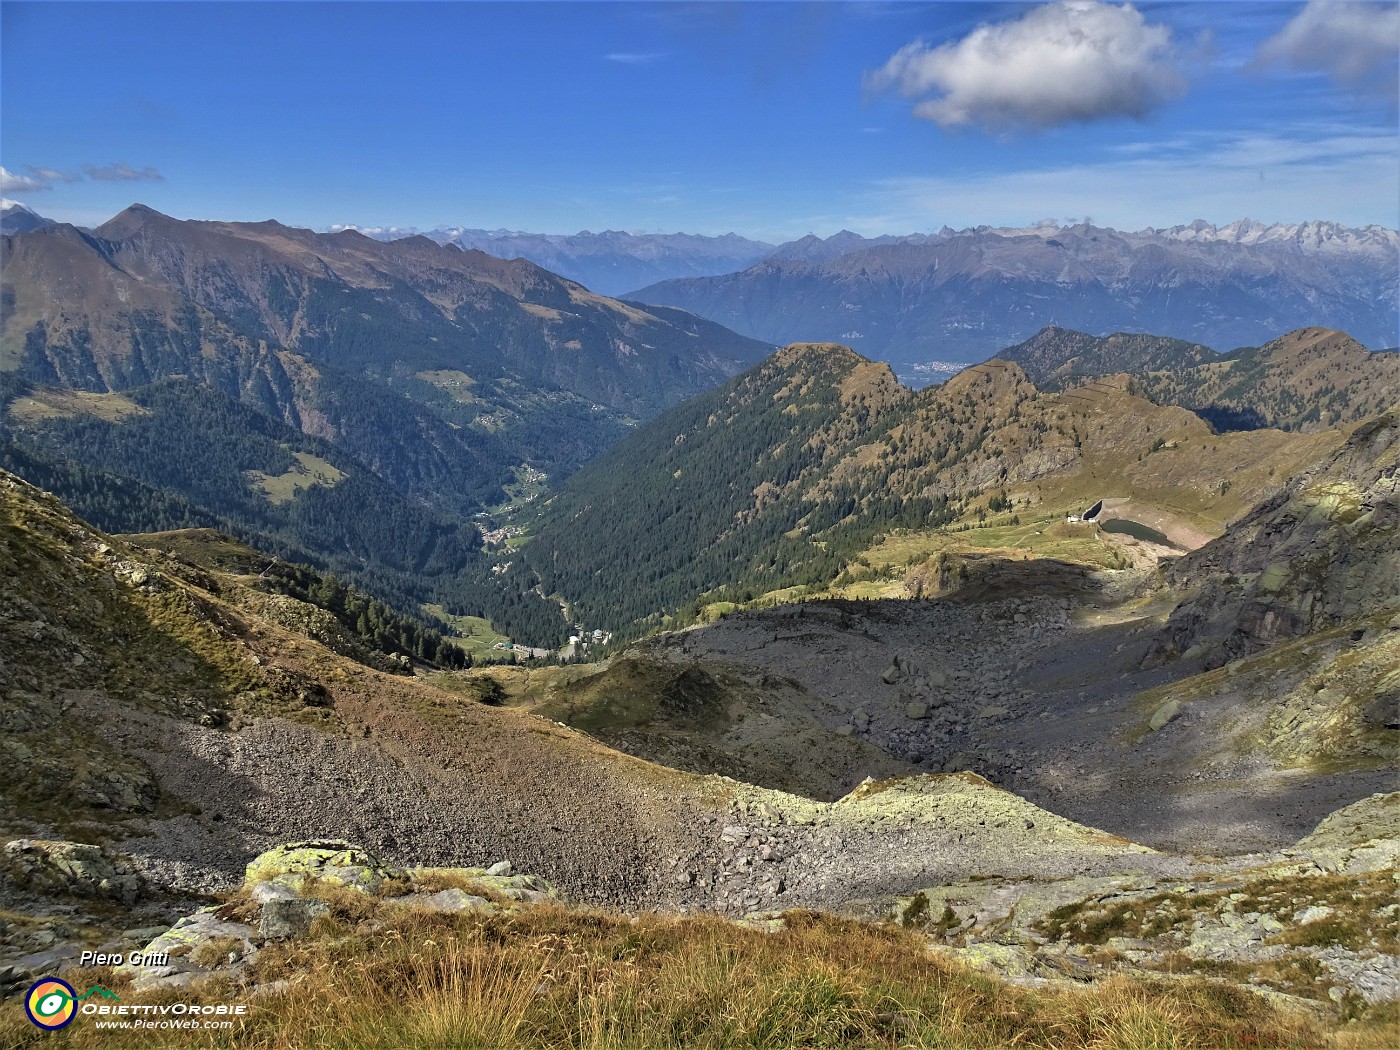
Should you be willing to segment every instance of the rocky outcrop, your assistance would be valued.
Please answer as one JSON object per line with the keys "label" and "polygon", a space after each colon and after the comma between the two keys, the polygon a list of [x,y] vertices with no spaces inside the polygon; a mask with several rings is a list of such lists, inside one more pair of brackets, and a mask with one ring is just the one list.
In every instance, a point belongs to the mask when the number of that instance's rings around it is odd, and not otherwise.
{"label": "rocky outcrop", "polygon": [[1148,662],[1163,663],[1180,655],[1200,656],[1208,666],[1218,666],[1281,641],[1308,635],[1359,619],[1393,615],[1400,605],[1400,412],[1400,407],[1355,428],[1345,445],[1319,469],[1294,477],[1283,492],[1259,505],[1222,537],[1179,559],[1165,571],[1168,584],[1192,593],[1173,613]]}
{"label": "rocky outcrop", "polygon": [[499,862],[488,868],[392,868],[364,848],[344,840],[315,840],[283,844],[265,852],[248,864],[243,884],[225,905],[198,909],[155,938],[137,955],[143,962],[124,964],[137,990],[183,987],[212,976],[244,980],[249,965],[267,944],[309,936],[320,918],[346,916],[346,896],[361,903],[353,914],[374,924],[378,908],[408,908],[441,914],[488,913],[558,899],[552,887],[534,874],[515,874],[509,862]]}
{"label": "rocky outcrop", "polygon": [[136,901],[142,889],[141,879],[118,861],[106,855],[99,846],[65,841],[18,839],[6,843],[3,855],[4,875],[19,887],[43,893],[100,898],[129,905]]}
{"label": "rocky outcrop", "polygon": [[1186,971],[1228,978],[1270,995],[1314,1008],[1352,1007],[1400,999],[1400,948],[1395,939],[1394,878],[1400,793],[1373,796],[1329,816],[1315,832],[1279,854],[1165,879],[1144,874],[1050,880],[994,879],[965,880],[932,887],[898,900],[890,915],[896,923],[927,932],[935,951],[1023,983],[1096,980],[1118,973],[1147,978]]}

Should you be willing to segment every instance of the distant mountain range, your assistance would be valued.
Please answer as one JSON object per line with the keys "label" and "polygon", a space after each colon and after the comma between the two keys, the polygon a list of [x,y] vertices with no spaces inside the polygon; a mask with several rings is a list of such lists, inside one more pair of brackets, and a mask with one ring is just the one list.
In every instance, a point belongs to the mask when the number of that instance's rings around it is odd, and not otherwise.
{"label": "distant mountain range", "polygon": [[[423,235],[440,244],[454,244],[463,249],[476,249],[503,259],[523,258],[602,294],[614,296],[643,285],[669,279],[727,273],[743,268],[773,252],[773,245],[732,234],[713,236],[685,234],[635,234],[611,230],[598,233],[584,231],[570,235],[541,234],[504,230],[487,230],[450,227],[426,231]],[[354,229],[377,240],[390,241],[413,235],[419,231],[392,227],[338,226],[331,231]]]}
{"label": "distant mountain range", "polygon": [[1400,234],[1378,226],[1353,229],[1325,222],[1269,226],[1242,219],[1221,228],[1205,223],[1128,234],[1085,224],[1014,229],[986,227],[870,242],[844,232],[833,246],[815,239],[785,247],[736,274],[664,281],[633,292],[627,298],[691,310],[741,332],[774,342],[828,340],[851,344],[868,357],[889,361],[902,376],[929,361],[979,361],[1051,324],[1093,333],[1150,332],[1222,348],[1262,343],[1291,328],[1320,325],[1348,331],[1364,344],[1378,348],[1395,346],[1400,304]]}
{"label": "distant mountain range", "polygon": [[[226,528],[258,546],[338,572],[411,612],[428,604],[481,615],[515,639],[549,647],[568,635],[562,612],[635,634],[675,613],[793,586],[825,585],[852,568],[878,535],[1113,493],[1188,492],[1174,512],[1208,534],[1331,446],[1329,434],[1398,400],[1400,356],[1372,353],[1340,331],[1315,324],[1221,356],[1202,339],[1048,328],[927,392],[901,387],[893,369],[831,342],[773,349],[678,308],[609,299],[522,258],[508,260],[417,235],[381,241],[347,229],[330,235],[269,223],[180,221],[137,204],[92,231],[7,208],[6,221],[32,226],[0,241],[0,464],[52,489],[101,525],[124,532],[193,526]],[[1319,318],[1337,303],[1394,302],[1393,232],[1311,226],[1197,225],[1133,235],[1091,228],[951,231],[873,242],[850,232],[789,243],[726,282],[764,271],[802,284],[824,311],[833,275],[843,275],[846,314],[859,314],[857,298],[886,310],[894,334],[916,325],[919,287],[989,318],[977,337],[993,332],[992,305],[1036,287],[1069,311],[1136,303],[1176,315],[1181,298],[1195,322],[1263,326],[1262,311],[1287,290],[1310,289]],[[505,507],[533,532],[529,543],[488,555],[471,518],[499,516]],[[945,375],[957,367],[956,342],[935,324],[936,360]],[[1225,317],[1222,286],[1241,310]]]}

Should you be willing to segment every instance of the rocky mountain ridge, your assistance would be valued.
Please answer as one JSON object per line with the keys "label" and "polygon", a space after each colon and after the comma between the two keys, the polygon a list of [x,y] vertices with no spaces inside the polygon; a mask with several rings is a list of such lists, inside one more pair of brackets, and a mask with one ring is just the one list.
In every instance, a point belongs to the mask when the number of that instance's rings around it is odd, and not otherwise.
{"label": "rocky mountain ridge", "polygon": [[1302,328],[1261,345],[1218,354],[1206,346],[1157,336],[1119,333],[1103,338],[1049,326],[1025,342],[1002,351],[998,357],[1020,364],[1041,388],[1060,389],[1092,378],[1129,373],[1133,390],[1160,404],[1181,406],[1195,412],[1221,431],[1275,427],[1287,430],[1317,431],[1336,423],[1354,422],[1384,412],[1400,394],[1400,354],[1371,352],[1344,333],[1321,328]]}
{"label": "rocky mountain ridge", "polygon": [[[380,243],[350,232],[327,236],[276,224],[179,221],[136,204],[88,234],[62,225],[8,245],[11,304],[7,309],[5,349],[20,371],[51,372],[92,389],[132,384],[123,371],[131,351],[121,337],[141,306],[162,310],[168,321],[201,309],[214,315],[184,322],[221,323],[228,331],[211,333],[253,352],[259,342],[329,367],[390,374],[457,368],[490,380],[513,372],[516,380],[564,389],[617,410],[647,414],[668,400],[710,386],[738,362],[756,360],[764,349],[700,320],[675,313],[654,314],[595,295],[522,260],[507,262],[482,253],[441,247],[423,237]],[[68,294],[57,317],[42,306],[45,284],[80,274],[81,299]],[[30,345],[35,326],[42,323],[42,350]],[[65,332],[87,331],[82,351]],[[394,342],[387,343],[386,325],[396,328]]]}
{"label": "rocky mountain ridge", "polygon": [[[1171,614],[1162,644],[1167,653],[1209,646],[1216,665],[1274,644],[1339,627],[1352,619],[1387,614],[1400,603],[1400,412],[1399,401],[1390,411],[1353,428],[1345,444],[1325,460],[1291,478],[1286,488],[1259,504],[1216,541],[1171,563],[1165,571],[1172,585],[1195,592]],[[1400,702],[1399,681],[1377,700],[1382,705]]]}
{"label": "rocky mountain ridge", "polygon": [[463,249],[475,249],[503,259],[523,258],[603,295],[619,296],[646,283],[686,276],[702,276],[739,270],[772,251],[773,245],[731,233],[718,236],[687,234],[639,234],[610,230],[596,233],[586,230],[573,234],[543,234],[501,229],[489,230],[452,226],[429,230],[339,225],[330,227],[330,232],[353,230],[378,240],[395,240],[420,234],[440,244],[453,244]]}

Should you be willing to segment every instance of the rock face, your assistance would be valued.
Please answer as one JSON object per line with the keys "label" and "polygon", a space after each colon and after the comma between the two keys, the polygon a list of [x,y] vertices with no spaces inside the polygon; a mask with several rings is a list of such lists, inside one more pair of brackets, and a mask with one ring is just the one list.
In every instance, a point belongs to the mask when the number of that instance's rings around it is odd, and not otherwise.
{"label": "rock face", "polygon": [[1318,469],[1295,477],[1283,492],[1261,504],[1220,538],[1177,560],[1166,572],[1169,583],[1195,592],[1174,611],[1152,659],[1157,664],[1194,649],[1214,667],[1278,642],[1307,635],[1362,618],[1394,615],[1400,604],[1400,414],[1400,407],[1355,428],[1345,445]]}
{"label": "rock face", "polygon": [[65,841],[18,839],[5,844],[3,860],[9,877],[19,886],[40,891],[106,899],[130,905],[135,902],[142,888],[141,880],[118,862],[107,856],[98,846]]}

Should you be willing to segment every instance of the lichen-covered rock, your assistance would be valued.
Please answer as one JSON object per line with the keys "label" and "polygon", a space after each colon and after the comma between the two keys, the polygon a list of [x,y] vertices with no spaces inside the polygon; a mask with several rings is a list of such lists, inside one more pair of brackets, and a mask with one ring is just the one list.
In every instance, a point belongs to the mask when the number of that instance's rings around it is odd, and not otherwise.
{"label": "lichen-covered rock", "polygon": [[254,894],[272,892],[258,889],[261,883],[297,891],[307,877],[369,893],[376,891],[385,879],[396,877],[399,873],[359,846],[343,840],[314,840],[280,845],[261,854],[248,865],[245,873],[244,888]]}
{"label": "lichen-covered rock", "polygon": [[142,889],[141,879],[94,845],[64,841],[19,839],[6,843],[4,850],[5,867],[10,878],[20,886],[46,891],[109,899],[129,905],[136,901]]}
{"label": "lichen-covered rock", "polygon": [[[241,972],[258,954],[257,933],[252,926],[219,918],[219,908],[207,907],[181,919],[173,927],[154,939],[140,952],[143,962],[137,966],[129,962],[116,969],[133,974],[133,988],[138,991],[160,988],[186,987],[194,981],[212,976],[234,976]],[[165,960],[155,965],[148,965],[144,960]]]}
{"label": "lichen-covered rock", "polygon": [[1376,794],[1338,810],[1321,821],[1315,830],[1296,844],[1288,853],[1310,855],[1320,866],[1330,871],[1354,873],[1400,868],[1400,792]]}

